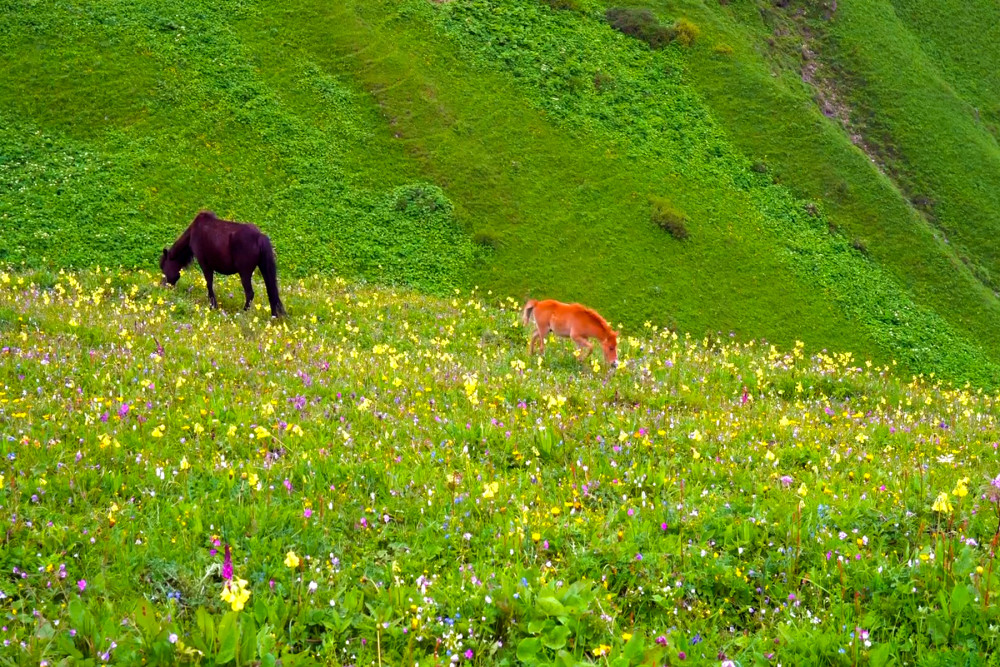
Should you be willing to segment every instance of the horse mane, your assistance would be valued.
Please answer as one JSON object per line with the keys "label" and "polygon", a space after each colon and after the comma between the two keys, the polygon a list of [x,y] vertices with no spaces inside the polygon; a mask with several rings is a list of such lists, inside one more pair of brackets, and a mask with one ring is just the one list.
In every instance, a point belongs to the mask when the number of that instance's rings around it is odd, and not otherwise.
{"label": "horse mane", "polygon": [[178,268],[183,269],[191,263],[194,257],[194,254],[190,244],[191,229],[194,223],[191,224],[182,234],[174,244],[168,249],[167,254],[168,259],[178,263]]}

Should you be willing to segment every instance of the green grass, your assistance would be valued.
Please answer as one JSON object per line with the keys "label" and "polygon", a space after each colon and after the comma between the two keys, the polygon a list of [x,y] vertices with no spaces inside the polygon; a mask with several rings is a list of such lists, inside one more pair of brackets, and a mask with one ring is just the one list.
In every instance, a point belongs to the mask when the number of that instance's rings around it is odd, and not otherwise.
{"label": "green grass", "polygon": [[[274,238],[283,275],[333,274],[438,293],[473,285],[521,299],[529,294],[588,302],[615,322],[668,324],[695,334],[722,331],[784,343],[803,340],[811,351],[833,346],[900,363],[911,369],[989,384],[996,375],[1000,308],[988,285],[988,247],[949,235],[951,246],[900,194],[908,185],[879,174],[837,126],[815,111],[807,87],[793,79],[787,48],[761,54],[765,27],[753,2],[708,8],[692,3],[652,3],[666,26],[687,19],[701,33],[691,45],[672,44],[656,52],[606,25],[602,3],[474,2],[429,3],[423,0],[280,4],[130,3],[108,0],[82,8],[66,3],[5,7],[4,37],[11,46],[0,57],[0,156],[0,261],[31,267],[149,265],[201,207],[257,224]],[[682,242],[652,224],[650,199],[662,199],[686,214],[689,237]],[[974,80],[985,66],[958,54],[951,68]],[[988,213],[968,217],[969,234],[990,235]],[[424,192],[441,206],[403,206]],[[991,88],[962,88],[986,100]],[[943,36],[932,57],[951,52]],[[975,207],[967,192],[954,198]]]}
{"label": "green grass", "polygon": [[[284,301],[303,320],[271,321],[265,306],[243,313],[239,295],[219,289],[222,310],[209,312],[200,279],[175,290],[159,287],[152,272],[92,271],[50,275],[0,274],[0,508],[6,515],[0,565],[1,664],[276,664],[428,664],[507,665],[519,664],[618,665],[697,663],[878,664],[965,660],[978,664],[998,649],[996,596],[1000,582],[989,544],[997,525],[996,395],[906,375],[848,354],[818,354],[729,339],[700,341],[651,326],[622,335],[618,370],[575,358],[567,341],[551,341],[543,357],[528,358],[518,302],[464,292],[446,299],[322,278],[284,281]],[[223,596],[225,547],[231,550],[234,581],[245,597]]]}

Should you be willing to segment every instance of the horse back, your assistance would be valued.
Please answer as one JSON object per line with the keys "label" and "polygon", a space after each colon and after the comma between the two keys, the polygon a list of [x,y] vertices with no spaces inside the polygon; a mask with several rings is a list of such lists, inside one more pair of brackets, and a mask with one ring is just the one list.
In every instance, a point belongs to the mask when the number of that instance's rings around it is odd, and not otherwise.
{"label": "horse back", "polygon": [[201,211],[191,225],[191,245],[196,258],[203,267],[225,274],[232,274],[256,265],[259,257],[259,242],[263,234],[255,225],[219,219],[212,211]]}
{"label": "horse back", "polygon": [[568,336],[572,330],[576,330],[585,335],[604,339],[610,332],[610,327],[602,317],[591,309],[578,303],[565,303],[554,300],[538,301],[534,308],[534,315],[537,323],[544,328],[549,328],[558,335]]}

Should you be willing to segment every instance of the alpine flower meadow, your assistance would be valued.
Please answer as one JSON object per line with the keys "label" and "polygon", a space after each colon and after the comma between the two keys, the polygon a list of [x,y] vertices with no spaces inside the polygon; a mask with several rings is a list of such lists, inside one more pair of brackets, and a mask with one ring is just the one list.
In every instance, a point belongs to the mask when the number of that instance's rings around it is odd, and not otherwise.
{"label": "alpine flower meadow", "polygon": [[426,665],[905,664],[973,659],[1000,651],[996,550],[1000,537],[1000,437],[995,389],[946,383],[852,355],[724,335],[695,338],[654,325],[621,332],[618,369],[578,360],[569,341],[550,340],[544,354],[529,358],[519,302],[474,290],[443,299],[319,278],[281,281],[289,318],[275,321],[258,305],[243,313],[239,281],[218,279],[219,311],[208,310],[197,272],[189,271],[181,289],[164,289],[155,273],[95,269],[82,272],[0,272],[0,570],[0,661],[15,664],[415,664]]}

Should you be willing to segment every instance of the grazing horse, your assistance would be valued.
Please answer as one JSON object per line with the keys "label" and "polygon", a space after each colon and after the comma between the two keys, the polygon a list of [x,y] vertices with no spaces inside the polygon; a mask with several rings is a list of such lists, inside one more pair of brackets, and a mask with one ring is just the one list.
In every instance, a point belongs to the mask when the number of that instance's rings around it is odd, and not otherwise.
{"label": "grazing horse", "polygon": [[220,219],[211,211],[201,211],[170,249],[164,249],[160,261],[164,284],[175,285],[180,278],[180,270],[190,264],[193,258],[197,259],[206,280],[210,304],[213,309],[218,307],[213,285],[214,272],[218,272],[224,275],[239,273],[245,293],[245,309],[249,308],[254,297],[251,277],[258,266],[264,279],[272,317],[280,317],[286,314],[278,293],[276,261],[270,240],[255,225],[232,222]]}
{"label": "grazing horse", "polygon": [[529,355],[533,354],[536,341],[540,352],[544,352],[544,341],[551,331],[558,336],[571,338],[578,346],[586,351],[583,356],[584,360],[593,352],[593,346],[587,338],[600,339],[605,360],[613,366],[617,366],[617,334],[599,314],[593,310],[576,303],[568,304],[553,300],[536,301],[532,299],[527,301],[522,312],[523,323],[527,325],[533,320],[537,328],[532,332],[529,348]]}

